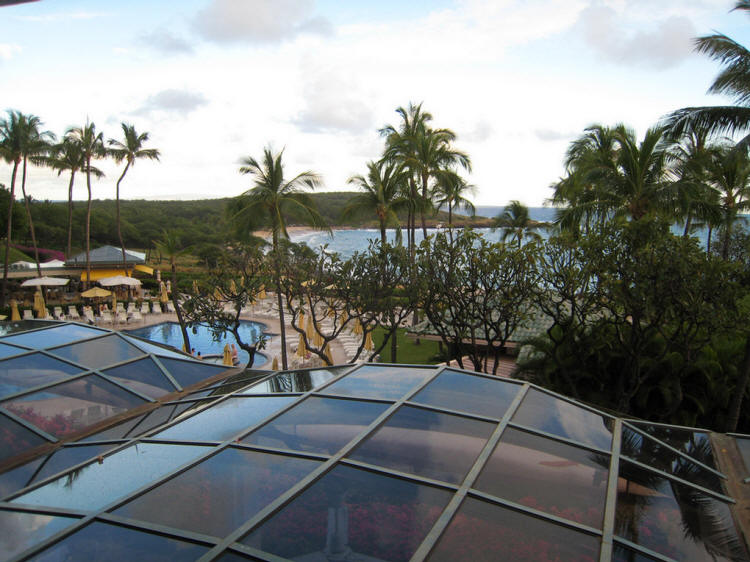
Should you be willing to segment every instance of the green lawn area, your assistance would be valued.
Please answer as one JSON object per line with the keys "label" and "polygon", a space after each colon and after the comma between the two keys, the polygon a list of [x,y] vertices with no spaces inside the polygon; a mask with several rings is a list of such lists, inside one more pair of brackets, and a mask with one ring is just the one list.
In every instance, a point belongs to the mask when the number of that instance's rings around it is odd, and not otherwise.
{"label": "green lawn area", "polygon": [[[437,361],[435,357],[438,353],[438,342],[434,341],[429,341],[422,339],[420,345],[416,345],[413,339],[406,336],[406,329],[400,328],[397,332],[397,340],[398,344],[397,357],[397,362],[404,364],[433,364]],[[391,345],[390,340],[381,353],[381,362],[387,363],[391,363]],[[384,338],[384,330],[377,328],[373,333],[373,338],[376,348],[381,344]]]}
{"label": "green lawn area", "polygon": [[[34,258],[27,255],[19,250],[11,247],[9,251],[9,265],[17,261],[29,261],[33,262]],[[4,263],[5,249],[4,242],[0,244],[0,267],[2,267],[2,263]]]}

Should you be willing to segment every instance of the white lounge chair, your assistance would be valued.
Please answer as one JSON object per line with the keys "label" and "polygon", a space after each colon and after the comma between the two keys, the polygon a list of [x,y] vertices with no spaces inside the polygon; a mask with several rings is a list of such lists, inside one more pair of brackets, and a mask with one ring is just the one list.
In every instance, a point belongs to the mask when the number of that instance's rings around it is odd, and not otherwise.
{"label": "white lounge chair", "polygon": [[64,320],[65,318],[62,308],[63,307],[57,306],[56,305],[53,309],[53,318],[56,320]]}
{"label": "white lounge chair", "polygon": [[160,303],[153,303],[152,308],[153,306],[153,314],[157,314],[161,315],[162,313],[162,311]]}
{"label": "white lounge chair", "polygon": [[136,311],[134,311],[128,315],[127,319],[127,323],[142,322],[143,318],[140,312]]}
{"label": "white lounge chair", "polygon": [[80,314],[78,312],[77,308],[73,305],[69,305],[68,307],[68,311],[67,318],[70,320],[80,320],[81,318]]}
{"label": "white lounge chair", "polygon": [[112,324],[114,320],[112,315],[109,311],[105,310],[103,310],[100,315],[101,322],[103,323],[107,323]]}
{"label": "white lounge chair", "polygon": [[149,305],[147,301],[143,301],[141,305],[141,309],[140,312],[143,316],[144,315],[150,314],[150,310]]}
{"label": "white lounge chair", "polygon": [[132,301],[128,303],[127,309],[127,313],[131,314],[135,312],[136,312],[136,306],[135,302]]}
{"label": "white lounge chair", "polygon": [[24,309],[23,312],[23,320],[32,320],[34,319],[33,312],[31,309]]}
{"label": "white lounge chair", "polygon": [[92,307],[84,307],[83,311],[83,315],[88,324],[92,325],[96,323],[96,319],[91,308]]}
{"label": "white lounge chair", "polygon": [[174,306],[172,302],[167,302],[165,306],[166,308],[167,313],[171,313],[172,314],[176,313]]}

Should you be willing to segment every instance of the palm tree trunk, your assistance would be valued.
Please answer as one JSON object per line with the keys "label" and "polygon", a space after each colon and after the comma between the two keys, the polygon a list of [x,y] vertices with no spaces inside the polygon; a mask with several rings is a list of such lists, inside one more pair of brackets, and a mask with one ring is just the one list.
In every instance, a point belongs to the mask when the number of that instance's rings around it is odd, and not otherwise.
{"label": "palm tree trunk", "polygon": [[172,293],[172,300],[175,311],[181,329],[186,353],[190,353],[191,347],[188,332],[180,308],[177,295],[178,295],[176,272],[176,264],[174,256],[171,261]]}
{"label": "palm tree trunk", "polygon": [[66,258],[70,259],[72,252],[72,236],[73,214],[73,191],[74,179],[76,171],[75,169],[71,169],[71,176],[69,184],[68,214],[68,230],[67,245]]}
{"label": "palm tree trunk", "polygon": [[711,251],[711,244],[712,228],[709,224],[707,236],[707,244],[706,251],[707,255],[710,255]]}
{"label": "palm tree trunk", "polygon": [[14,164],[11,179],[10,195],[7,216],[7,227],[5,248],[4,265],[2,291],[2,306],[6,306],[7,296],[7,286],[9,259],[9,253],[11,240],[12,226],[12,214],[14,202],[15,184],[19,161],[14,161]]}
{"label": "palm tree trunk", "polygon": [[427,231],[425,218],[424,213],[424,206],[426,205],[427,197],[427,189],[428,175],[423,173],[422,176],[422,186],[420,208],[420,213],[421,225],[423,233],[423,238],[427,240]]}
{"label": "palm tree trunk", "polygon": [[723,240],[722,249],[722,257],[725,261],[728,259],[730,240],[731,236],[732,220],[731,218],[727,222],[725,229]]}
{"label": "palm tree trunk", "polygon": [[130,166],[130,160],[128,160],[124,169],[116,184],[116,220],[118,237],[122,253],[123,265],[123,270],[127,273],[127,268],[126,253],[121,231],[120,202],[120,184],[124,177]]}
{"label": "palm tree trunk", "polygon": [[90,286],[91,267],[90,260],[90,222],[92,203],[92,197],[90,175],[90,158],[87,158],[87,181],[88,199],[87,204],[86,227],[86,280],[85,287],[87,290]]}
{"label": "palm tree trunk", "polygon": [[38,277],[42,276],[40,265],[38,249],[36,241],[35,232],[30,207],[30,203],[25,191],[25,187],[27,163],[27,160],[24,156],[22,174],[22,191],[26,213],[27,213],[32,241],[32,245],[34,249],[34,255]]}
{"label": "palm tree trunk", "polygon": [[726,425],[725,432],[736,432],[743,399],[750,379],[750,334],[746,338],[744,353],[744,357],[741,369],[728,414]]}
{"label": "palm tree trunk", "polygon": [[277,300],[279,311],[281,346],[282,367],[283,371],[288,369],[288,365],[286,345],[285,322],[284,312],[282,298],[281,283],[280,260],[280,255],[278,247],[278,232],[274,229],[273,238],[273,247],[275,258],[275,276]]}

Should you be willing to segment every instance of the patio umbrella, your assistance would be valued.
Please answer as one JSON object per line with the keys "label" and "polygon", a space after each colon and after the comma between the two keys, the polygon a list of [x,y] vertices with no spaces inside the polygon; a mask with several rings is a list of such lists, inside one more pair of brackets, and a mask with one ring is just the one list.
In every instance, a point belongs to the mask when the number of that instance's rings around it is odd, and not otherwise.
{"label": "patio umbrella", "polygon": [[314,337],[315,333],[315,329],[312,318],[312,315],[307,316],[306,333],[308,340],[312,340]]}
{"label": "patio umbrella", "polygon": [[266,299],[266,295],[265,286],[263,285],[261,285],[260,292],[258,296],[259,299],[262,300]]}
{"label": "patio umbrella", "polygon": [[40,277],[29,279],[21,283],[21,287],[31,287],[54,286],[63,286],[69,283],[69,279],[50,277],[42,276],[44,277]]}
{"label": "patio umbrella", "polygon": [[102,287],[121,286],[136,287],[141,285],[141,281],[134,278],[121,275],[109,277],[103,278],[98,280],[98,282]]}
{"label": "patio umbrella", "polygon": [[372,351],[374,348],[374,343],[372,339],[372,332],[368,332],[366,338],[365,342],[365,346],[364,346],[367,351]]}
{"label": "patio umbrella", "polygon": [[315,342],[314,342],[316,347],[321,347],[324,343],[324,339],[322,335],[318,332],[316,330],[315,337]]}
{"label": "patio umbrella", "polygon": [[18,308],[18,304],[16,300],[15,299],[11,299],[10,303],[11,307],[11,321],[20,321],[21,317]]}
{"label": "patio umbrella", "polygon": [[169,299],[166,286],[164,282],[160,282],[160,301],[163,305],[167,303]]}
{"label": "patio umbrella", "polygon": [[331,347],[330,345],[331,344],[327,345],[325,350],[325,354],[331,365],[333,362]]}
{"label": "patio umbrella", "polygon": [[37,318],[46,318],[48,314],[45,303],[43,295],[41,291],[41,285],[35,293],[34,298],[34,308],[37,312]]}
{"label": "patio umbrella", "polygon": [[306,351],[304,336],[301,332],[299,336],[298,348],[297,346],[296,356],[303,358],[305,357]]}
{"label": "patio umbrella", "polygon": [[113,319],[113,323],[116,322],[117,318],[117,298],[116,294],[113,290],[112,293],[112,307]]}
{"label": "patio umbrella", "polygon": [[223,364],[225,365],[232,366],[233,364],[231,350],[229,344],[225,344],[224,348],[223,349]]}
{"label": "patio umbrella", "polygon": [[356,317],[354,324],[353,333],[357,335],[361,335],[363,332],[362,326],[360,320]]}
{"label": "patio umbrella", "polygon": [[301,329],[303,329],[305,325],[305,314],[304,309],[300,309],[298,324]]}
{"label": "patio umbrella", "polygon": [[111,295],[111,291],[109,291],[100,287],[94,287],[90,289],[81,293],[81,297],[88,298],[101,298],[106,297]]}
{"label": "patio umbrella", "polygon": [[272,363],[271,370],[276,371],[278,370],[278,357],[276,356],[274,356]]}
{"label": "patio umbrella", "polygon": [[192,283],[192,289],[194,294],[197,295],[199,292],[198,285],[196,280],[193,280]]}
{"label": "patio umbrella", "polygon": [[232,280],[231,278],[230,283],[229,291],[232,296],[236,296],[237,292],[237,287],[235,282],[233,278]]}

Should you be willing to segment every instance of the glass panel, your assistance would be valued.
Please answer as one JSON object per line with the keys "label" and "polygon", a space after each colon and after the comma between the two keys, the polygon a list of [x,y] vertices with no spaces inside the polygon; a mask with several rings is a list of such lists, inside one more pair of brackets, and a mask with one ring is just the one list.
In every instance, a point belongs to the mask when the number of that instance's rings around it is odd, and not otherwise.
{"label": "glass panel", "polygon": [[348,456],[352,459],[452,483],[461,483],[497,424],[406,406],[399,409],[385,424]]}
{"label": "glass panel", "polygon": [[291,457],[229,448],[119,508],[114,512],[119,515],[219,537],[224,537],[238,527],[316,468],[320,462]]}
{"label": "glass panel", "polygon": [[435,373],[435,368],[383,367],[366,365],[360,368],[329,386],[323,392],[328,393],[392,400],[397,400]]}
{"label": "glass panel", "polygon": [[451,492],[345,466],[339,465],[307,489],[268,521],[239,542],[282,557],[317,560],[369,557],[392,561],[406,561],[410,558],[431,528],[452,496]]}
{"label": "glass panel", "polygon": [[623,460],[620,465],[615,525],[615,533],[624,538],[659,553],[677,560],[713,560],[717,561],[744,560],[746,556],[742,542],[737,534],[728,505],[691,487],[677,483]]}
{"label": "glass panel", "polygon": [[18,334],[6,337],[2,341],[6,343],[17,344],[37,349],[43,349],[76,341],[103,335],[108,332],[97,329],[74,324],[67,324],[62,326],[58,326],[51,328],[28,333]]}
{"label": "glass panel", "polygon": [[170,382],[156,364],[149,358],[140,360],[103,371],[107,375],[113,378],[118,382],[133,389],[134,390],[152,398],[159,398],[165,394],[177,391],[176,387]]}
{"label": "glass panel", "polygon": [[705,432],[688,430],[684,428],[659,426],[646,423],[635,423],[639,429],[660,440],[704,464],[715,469],[717,468],[714,458],[710,442],[709,435]]}
{"label": "glass panel", "polygon": [[48,442],[40,436],[15,421],[4,415],[0,415],[0,461],[10,458],[18,454]]}
{"label": "glass panel", "polygon": [[623,426],[623,431],[621,443],[621,454],[654,468],[662,470],[693,483],[715,491],[724,494],[720,477],[669,449],[660,442]]}
{"label": "glass panel", "polygon": [[611,434],[612,420],[583,408],[534,389],[530,389],[511,421],[602,449],[610,450],[612,433]]}
{"label": "glass panel", "polygon": [[614,543],[612,562],[653,562],[658,560],[632,549],[616,543]]}
{"label": "glass panel", "polygon": [[28,350],[16,347],[10,345],[0,344],[0,358],[10,357],[11,356],[27,352]]}
{"label": "glass panel", "polygon": [[147,342],[140,339],[123,334],[123,335],[127,341],[133,344],[147,353],[151,353],[156,355],[180,359],[190,358],[190,356],[175,349],[170,346],[162,346],[153,342]]}
{"label": "glass panel", "polygon": [[0,322],[0,336],[31,330],[43,328],[49,326],[54,326],[58,325],[58,321],[49,321],[35,320],[27,321],[21,320],[23,321],[7,322],[6,321]]}
{"label": "glass panel", "polygon": [[509,406],[520,390],[520,385],[446,370],[410,400],[433,406],[451,409],[499,419],[503,417]]}
{"label": "glass panel", "polygon": [[91,369],[97,369],[138,357],[143,356],[143,352],[126,342],[121,338],[115,335],[53,349],[48,351]]}
{"label": "glass panel", "polygon": [[7,396],[21,391],[57,381],[82,372],[79,368],[39,353],[34,353],[0,362],[0,397]]}
{"label": "glass panel", "polygon": [[591,562],[599,559],[599,539],[563,526],[469,497],[463,502],[430,555],[430,560],[447,561],[465,560],[494,562],[499,560],[519,562],[556,561],[582,561]]}
{"label": "glass panel", "polygon": [[507,427],[498,445],[480,474],[474,486],[478,490],[573,521],[601,529],[605,500],[610,456],[597,453]]}
{"label": "glass panel", "polygon": [[141,562],[161,562],[165,560],[176,561],[192,561],[199,558],[208,551],[207,547],[192,543],[102,522],[94,522],[45,550],[29,560],[48,562],[64,560],[137,560]]}
{"label": "glass panel", "polygon": [[158,359],[179,384],[184,388],[205,380],[225,371],[230,367],[206,363],[198,361],[169,359],[161,357]]}
{"label": "glass panel", "polygon": [[108,382],[92,374],[67,383],[50,387],[42,391],[26,395],[3,402],[2,406],[43,430],[57,437],[66,436],[105,419],[144,403],[143,400]]}
{"label": "glass panel", "polygon": [[4,560],[10,559],[58,532],[77,522],[77,518],[13,511],[0,510],[0,557]]}
{"label": "glass panel", "polygon": [[219,556],[216,560],[220,562],[245,562],[248,560],[261,560],[250,556],[227,550],[223,554]]}
{"label": "glass panel", "polygon": [[311,397],[301,403],[243,439],[244,443],[333,455],[344,445],[361,432],[389,406],[385,404],[327,398]]}
{"label": "glass panel", "polygon": [[95,457],[118,446],[118,444],[108,444],[104,445],[74,446],[63,447],[52,453],[31,482],[32,483],[40,481],[55,474],[87,460]]}
{"label": "glass panel", "polygon": [[750,439],[740,438],[736,438],[735,441],[737,445],[739,451],[745,465],[746,473],[750,473]]}
{"label": "glass panel", "polygon": [[31,478],[46,456],[42,456],[34,460],[10,470],[0,474],[0,500],[26,486]]}
{"label": "glass panel", "polygon": [[139,443],[106,457],[100,462],[94,462],[60,477],[41,487],[15,498],[13,502],[36,505],[58,507],[84,511],[98,510],[205,453],[209,448],[196,446],[171,445]]}
{"label": "glass panel", "polygon": [[[135,417],[76,441],[79,442],[100,441],[125,439],[132,428],[150,414],[144,414]],[[156,408],[159,410],[166,407]]]}
{"label": "glass panel", "polygon": [[276,375],[265,381],[253,386],[242,393],[243,394],[290,393],[293,392],[306,392],[318,387],[338,375],[333,370],[319,369],[310,371],[284,373]]}
{"label": "glass panel", "polygon": [[228,399],[150,437],[161,439],[223,441],[262,421],[267,417],[292,402],[296,397],[279,396],[278,397],[238,398]]}

